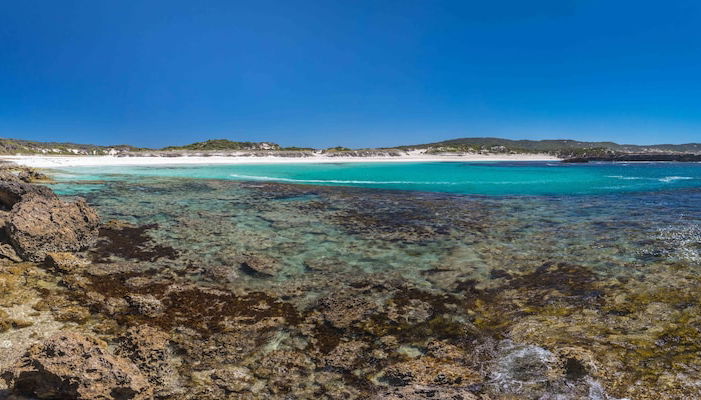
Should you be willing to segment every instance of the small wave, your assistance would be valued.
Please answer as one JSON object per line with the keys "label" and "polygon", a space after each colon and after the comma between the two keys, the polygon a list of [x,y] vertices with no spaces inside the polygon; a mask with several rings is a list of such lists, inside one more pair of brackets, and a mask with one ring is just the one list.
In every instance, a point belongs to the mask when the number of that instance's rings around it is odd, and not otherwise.
{"label": "small wave", "polygon": [[688,180],[693,179],[692,177],[680,176],[666,176],[668,177],[660,178],[659,181],[662,182],[671,182],[679,180]]}
{"label": "small wave", "polygon": [[624,180],[638,180],[651,179],[649,178],[640,177],[632,176],[612,175],[606,176],[608,178],[612,178]]}
{"label": "small wave", "polygon": [[230,174],[230,176],[236,178],[263,181],[288,182],[295,183],[324,183],[347,184],[391,184],[402,185],[413,184],[436,185],[454,185],[458,182],[446,182],[438,181],[434,182],[430,181],[378,181],[356,180],[331,180],[309,179],[298,179],[262,176],[255,176],[234,174]]}
{"label": "small wave", "polygon": [[668,176],[660,178],[652,177],[625,176],[619,175],[608,175],[607,178],[611,178],[623,180],[642,180],[655,181],[667,183],[679,180],[689,180],[694,179],[693,177],[683,176]]}

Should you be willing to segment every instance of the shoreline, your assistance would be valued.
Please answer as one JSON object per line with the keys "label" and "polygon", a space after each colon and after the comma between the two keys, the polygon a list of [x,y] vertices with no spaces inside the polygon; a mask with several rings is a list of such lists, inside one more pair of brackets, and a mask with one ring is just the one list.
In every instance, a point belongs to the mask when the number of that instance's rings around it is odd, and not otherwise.
{"label": "shoreline", "polygon": [[19,155],[15,156],[1,156],[0,160],[13,162],[19,165],[36,168],[51,168],[91,166],[147,166],[170,165],[199,165],[216,164],[220,165],[253,164],[286,164],[309,163],[361,163],[384,162],[480,162],[529,161],[563,161],[559,158],[544,154],[490,155],[467,154],[458,156],[418,155],[355,157],[346,157],[317,155],[309,157],[255,156],[238,155],[226,156],[179,156],[175,157],[159,156],[48,156],[44,155],[34,156]]}

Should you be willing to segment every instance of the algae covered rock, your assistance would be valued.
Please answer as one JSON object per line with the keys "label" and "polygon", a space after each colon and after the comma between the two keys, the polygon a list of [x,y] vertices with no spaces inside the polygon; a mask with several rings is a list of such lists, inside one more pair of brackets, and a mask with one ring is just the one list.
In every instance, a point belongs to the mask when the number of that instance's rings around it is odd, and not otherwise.
{"label": "algae covered rock", "polygon": [[44,341],[29,348],[25,354],[12,366],[1,374],[13,392],[42,399],[105,399],[138,400],[151,398],[152,392],[147,380],[131,362],[114,356],[108,352],[106,344],[99,340],[76,333],[60,333]]}
{"label": "algae covered rock", "polygon": [[73,252],[83,250],[95,243],[98,234],[99,216],[84,200],[80,198],[73,202],[62,201],[55,197],[33,194],[29,194],[24,196],[21,202],[15,204],[8,218],[5,229],[11,243],[19,255],[26,260],[38,262],[43,261],[49,252]]}
{"label": "algae covered rock", "polygon": [[279,262],[273,258],[261,255],[243,255],[239,260],[241,270],[250,275],[260,277],[271,277],[277,275],[282,267]]}

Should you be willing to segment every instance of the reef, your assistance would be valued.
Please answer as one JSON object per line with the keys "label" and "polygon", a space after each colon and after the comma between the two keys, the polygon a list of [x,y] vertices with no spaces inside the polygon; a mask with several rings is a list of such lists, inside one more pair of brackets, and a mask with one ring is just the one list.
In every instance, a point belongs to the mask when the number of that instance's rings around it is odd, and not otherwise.
{"label": "reef", "polygon": [[[688,399],[701,397],[697,381],[701,371],[701,274],[687,234],[685,252],[631,251],[646,248],[671,248],[676,236],[648,230],[650,205],[633,198],[630,214],[616,217],[626,222],[624,231],[607,212],[605,199],[544,200],[483,198],[347,188],[174,179],[103,182],[100,190],[84,192],[86,200],[69,199],[29,186],[5,214],[6,245],[16,253],[0,262],[0,397],[54,399],[306,399]],[[52,232],[27,236],[27,243],[11,239],[17,226],[46,225],[44,215],[60,227],[66,245],[57,245]],[[566,224],[558,216],[578,214]]]}

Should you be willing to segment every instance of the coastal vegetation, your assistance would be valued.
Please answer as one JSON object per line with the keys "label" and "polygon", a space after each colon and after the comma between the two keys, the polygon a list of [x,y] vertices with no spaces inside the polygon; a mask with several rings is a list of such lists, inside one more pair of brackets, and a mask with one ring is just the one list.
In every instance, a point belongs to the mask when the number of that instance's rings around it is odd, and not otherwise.
{"label": "coastal vegetation", "polygon": [[[698,161],[697,156],[686,159],[682,155],[701,155],[701,143],[645,145],[628,145],[611,142],[589,142],[570,140],[515,140],[496,138],[462,138],[432,143],[381,148],[352,149],[344,146],[338,146],[320,150],[324,154],[353,157],[385,155],[398,155],[412,151],[420,151],[426,154],[438,155],[445,154],[545,154],[565,159],[615,159],[632,155],[642,155],[648,158],[676,156],[682,161]],[[270,152],[282,156],[298,156],[315,152],[316,148],[292,146],[283,147],[276,143],[268,142],[234,141],[226,139],[215,139],[179,146],[169,146],[159,149],[151,149],[125,145],[106,146],[66,143],[41,142],[13,139],[0,139],[0,154],[95,155],[158,155],[218,152]]]}

